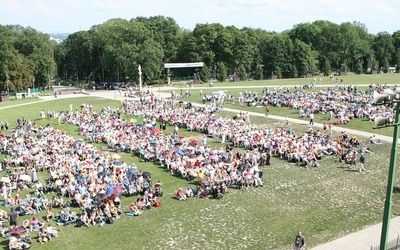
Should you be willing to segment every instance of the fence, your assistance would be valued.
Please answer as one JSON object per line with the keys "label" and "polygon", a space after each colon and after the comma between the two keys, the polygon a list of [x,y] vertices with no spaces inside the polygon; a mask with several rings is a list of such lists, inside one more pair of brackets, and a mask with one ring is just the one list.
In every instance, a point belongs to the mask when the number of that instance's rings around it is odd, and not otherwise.
{"label": "fence", "polygon": [[[391,241],[388,242],[387,246],[387,250],[400,250],[400,236],[398,235],[397,239],[395,239]],[[380,250],[380,245],[378,246],[374,246],[376,247],[371,246],[370,250]]]}
{"label": "fence", "polygon": [[[39,93],[44,91],[44,87],[38,87],[34,88],[31,88],[31,93]],[[11,97],[15,97],[17,93],[26,92],[27,94],[27,91],[18,91],[16,92],[9,92],[9,96]]]}
{"label": "fence", "polygon": [[171,81],[175,82],[186,81],[192,81],[196,78],[193,76],[183,76],[181,77],[177,77],[171,78]]}

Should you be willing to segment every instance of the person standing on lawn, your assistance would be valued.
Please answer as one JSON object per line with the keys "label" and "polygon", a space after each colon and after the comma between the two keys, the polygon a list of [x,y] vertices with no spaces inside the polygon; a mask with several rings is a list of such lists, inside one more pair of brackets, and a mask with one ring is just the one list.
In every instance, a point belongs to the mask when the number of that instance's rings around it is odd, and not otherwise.
{"label": "person standing on lawn", "polygon": [[310,125],[314,125],[314,114],[312,113],[310,113],[309,117],[310,119],[309,125],[310,123]]}
{"label": "person standing on lawn", "polygon": [[362,153],[359,159],[360,169],[359,167],[359,172],[363,172],[362,171],[367,169],[364,168],[365,158],[364,153]]}
{"label": "person standing on lawn", "polygon": [[19,213],[13,208],[11,208],[11,211],[8,216],[9,217],[10,227],[11,229],[18,226],[18,220],[17,222],[18,215]]}
{"label": "person standing on lawn", "polygon": [[293,249],[296,250],[304,250],[306,245],[305,237],[302,235],[301,231],[298,231],[293,244]]}
{"label": "person standing on lawn", "polygon": [[270,110],[269,111],[269,106],[267,105],[265,109],[265,116],[268,117]]}

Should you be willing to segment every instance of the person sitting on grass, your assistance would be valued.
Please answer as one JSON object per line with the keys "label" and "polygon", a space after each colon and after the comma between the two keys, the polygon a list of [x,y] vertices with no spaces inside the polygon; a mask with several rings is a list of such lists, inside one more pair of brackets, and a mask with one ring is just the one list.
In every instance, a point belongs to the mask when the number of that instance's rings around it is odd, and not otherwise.
{"label": "person sitting on grass", "polygon": [[33,200],[31,204],[32,208],[36,210],[36,212],[40,212],[44,209],[43,208],[39,199],[33,199]]}
{"label": "person sitting on grass", "polygon": [[140,212],[139,208],[134,204],[136,203],[131,203],[130,207],[129,208],[129,212],[126,214],[129,216],[139,216],[141,212]]}
{"label": "person sitting on grass", "polygon": [[31,215],[36,214],[36,210],[33,209],[30,204],[23,204],[25,205],[21,205],[21,213],[22,213],[26,215]]}
{"label": "person sitting on grass", "polygon": [[193,197],[194,195],[193,189],[191,187],[187,187],[185,191],[187,197],[190,198],[188,197]]}
{"label": "person sitting on grass", "polygon": [[0,210],[0,222],[7,221],[8,219],[8,215],[6,211],[1,209]]}
{"label": "person sitting on grass", "polygon": [[30,248],[25,245],[24,247],[24,244],[21,240],[19,235],[12,235],[9,239],[9,249],[11,250],[24,249],[25,246],[25,249]]}
{"label": "person sitting on grass", "polygon": [[1,222],[0,223],[0,234],[5,238],[8,238],[10,235],[8,235],[8,237],[7,236],[7,234],[9,234],[9,230],[10,229]]}
{"label": "person sitting on grass", "polygon": [[136,201],[136,207],[141,210],[147,209],[146,208],[142,198],[138,198]]}
{"label": "person sitting on grass", "polygon": [[53,220],[55,219],[55,215],[52,210],[52,207],[48,207],[50,208],[46,211],[46,221],[49,222],[51,218]]}
{"label": "person sitting on grass", "polygon": [[22,222],[22,226],[26,231],[30,231],[31,229],[30,221],[27,219]]}
{"label": "person sitting on grass", "polygon": [[60,216],[59,214],[58,222],[64,225],[67,225],[76,221],[76,218],[71,214],[73,213],[62,211],[61,212]]}
{"label": "person sitting on grass", "polygon": [[203,186],[199,186],[197,192],[197,198],[207,198],[208,196],[207,192],[206,191]]}
{"label": "person sitting on grass", "polygon": [[110,212],[111,216],[115,218],[115,219],[119,219],[120,217],[118,213],[118,208],[113,204],[111,204],[110,207]]}
{"label": "person sitting on grass", "polygon": [[377,139],[375,135],[372,135],[370,138],[369,142],[372,144],[379,145],[383,144],[382,143],[379,139]]}
{"label": "person sitting on grass", "polygon": [[99,207],[96,211],[96,215],[95,222],[100,224],[100,226],[104,225],[105,221],[104,223],[105,216],[103,212]]}
{"label": "person sitting on grass", "polygon": [[361,153],[365,153],[363,154],[368,153],[374,154],[373,153],[373,152],[369,150],[369,148],[366,144],[362,147],[361,152]]}
{"label": "person sitting on grass", "polygon": [[46,228],[46,230],[45,230],[48,236],[57,238],[58,236],[58,231],[54,228],[52,227],[50,223],[49,223]]}
{"label": "person sitting on grass", "polygon": [[55,199],[55,202],[54,206],[57,207],[62,208],[62,209],[66,207],[67,206],[66,203],[65,203],[62,195],[59,195],[58,198]]}
{"label": "person sitting on grass", "polygon": [[93,225],[97,225],[96,224],[97,211],[95,210],[91,212],[90,215],[89,219],[89,223]]}
{"label": "person sitting on grass", "polygon": [[9,206],[15,206],[16,204],[15,198],[12,197],[10,193],[7,198],[7,203],[11,205]]}
{"label": "person sitting on grass", "polygon": [[38,243],[39,241],[42,245],[45,242],[49,241],[50,239],[49,240],[47,232],[43,229],[45,228],[40,228],[38,235]]}
{"label": "person sitting on grass", "polygon": [[83,211],[79,219],[83,224],[84,225],[87,227],[91,226],[90,225],[90,221],[88,216],[87,215],[86,211]]}
{"label": "person sitting on grass", "polygon": [[185,201],[187,200],[187,196],[186,195],[180,187],[176,194],[176,198],[181,201]]}
{"label": "person sitting on grass", "polygon": [[42,223],[34,216],[34,218],[33,216],[30,222],[30,230],[32,231],[37,230],[43,227],[44,224]]}

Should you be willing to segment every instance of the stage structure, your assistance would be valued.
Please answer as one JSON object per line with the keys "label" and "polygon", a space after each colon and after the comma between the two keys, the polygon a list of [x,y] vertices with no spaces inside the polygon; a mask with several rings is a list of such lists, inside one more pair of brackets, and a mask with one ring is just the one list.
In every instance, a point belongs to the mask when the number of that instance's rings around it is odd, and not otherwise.
{"label": "stage structure", "polygon": [[166,63],[164,64],[164,68],[167,69],[167,75],[168,85],[172,84],[171,83],[170,74],[170,69],[175,68],[197,68],[205,66],[203,62],[193,62],[191,63]]}

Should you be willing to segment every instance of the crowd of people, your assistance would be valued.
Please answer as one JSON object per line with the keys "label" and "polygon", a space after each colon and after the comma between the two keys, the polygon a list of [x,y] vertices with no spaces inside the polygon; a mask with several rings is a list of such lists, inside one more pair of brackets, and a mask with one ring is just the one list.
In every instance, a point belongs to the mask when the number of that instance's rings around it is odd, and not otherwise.
{"label": "crowd of people", "polygon": [[[122,214],[120,195],[133,196],[139,195],[133,205],[140,210],[148,209],[157,202],[157,193],[152,187],[151,173],[142,173],[134,164],[129,166],[124,162],[117,159],[110,153],[99,150],[81,140],[68,135],[64,132],[49,125],[45,126],[37,126],[28,120],[7,133],[0,133],[0,152],[7,155],[1,165],[5,175],[0,181],[2,193],[4,200],[3,205],[13,210],[17,208],[18,216],[37,216],[38,213],[45,212],[45,217],[48,222],[64,225],[73,224],[77,226],[104,225],[104,223],[111,223]],[[53,116],[65,121],[67,116],[72,119],[77,112],[60,112]],[[32,221],[25,219],[23,225],[18,225],[27,231],[37,227]],[[42,243],[50,237],[44,235],[49,231],[40,229],[38,235],[38,241]],[[51,177],[47,180],[39,180],[36,173],[47,171]],[[12,237],[4,231],[4,236],[10,236],[10,246],[22,241],[16,237]],[[24,190],[33,190],[32,194],[22,198],[19,193]],[[78,208],[78,214],[73,213],[73,207]],[[55,213],[53,209],[58,209],[59,213]]]}
{"label": "crowd of people", "polygon": [[[251,186],[263,186],[263,173],[258,167],[271,164],[270,160],[273,156],[308,167],[316,167],[321,166],[318,161],[327,155],[338,155],[340,161],[353,165],[357,155],[370,152],[365,142],[361,142],[355,137],[349,137],[344,131],[339,137],[333,138],[325,129],[321,131],[310,128],[308,132],[298,135],[288,128],[259,127],[252,123],[247,112],[239,112],[235,118],[224,116],[218,116],[218,108],[216,104],[203,107],[184,106],[178,98],[159,99],[152,95],[138,101],[125,99],[121,108],[105,107],[98,113],[94,112],[92,106],[82,104],[79,110],[74,110],[46,113],[49,118],[58,119],[59,123],[75,124],[79,126],[79,133],[92,143],[106,143],[108,148],[138,155],[142,160],[158,162],[170,172],[191,180],[199,179],[198,187],[178,190],[175,197],[185,201],[188,197],[209,198],[221,198],[223,193],[227,193],[230,186],[245,190]],[[22,216],[32,216],[45,210],[46,221],[54,221],[60,225],[73,224],[86,227],[111,223],[123,214],[119,195],[142,195],[130,204],[127,215],[138,216],[142,210],[161,205],[157,197],[162,195],[161,183],[157,181],[154,191],[150,173],[140,172],[135,165],[129,165],[114,158],[113,154],[97,148],[50,126],[38,126],[34,121],[18,120],[17,127],[7,133],[0,133],[0,152],[8,155],[1,164],[7,179],[3,179],[1,188],[5,206],[19,207],[18,214]],[[371,96],[357,92],[338,93],[332,90],[322,93],[284,92],[270,91],[266,89],[261,98],[265,105],[288,106],[302,110],[306,113],[344,111],[344,117],[351,115],[372,118],[379,114],[388,116],[393,115],[391,109],[368,106]],[[38,241],[42,243],[59,235],[44,228],[45,223],[41,223],[35,217],[28,223],[22,223],[26,230],[39,230]],[[200,136],[189,138],[182,138],[179,133],[179,127],[194,132],[200,132]],[[37,180],[37,171],[46,171],[50,173],[51,178],[45,182]],[[225,147],[211,148],[207,141],[209,137],[219,140]],[[35,190],[33,194],[24,198],[19,196],[19,191],[31,189]],[[167,125],[174,126],[174,133],[163,133]],[[123,120],[122,114],[131,115],[133,119]],[[78,207],[80,212],[76,215],[70,207]],[[244,152],[240,154],[234,147],[245,148]],[[340,107],[336,106],[339,99],[344,103]],[[134,120],[141,116],[143,124]],[[59,213],[54,213],[53,208],[59,209]],[[16,236],[13,242],[21,242]],[[246,92],[247,98],[252,93]]]}
{"label": "crowd of people", "polygon": [[376,91],[379,93],[390,87],[386,84],[382,84],[370,85],[369,90],[365,91],[358,90],[356,85],[339,85],[325,89],[318,90],[307,91],[302,88],[291,88],[287,86],[283,87],[265,87],[262,92],[247,90],[240,92],[236,100],[233,94],[228,94],[227,101],[236,102],[242,105],[246,103],[250,106],[261,106],[290,107],[299,110],[299,117],[306,118],[315,113],[328,114],[331,121],[337,124],[346,124],[355,118],[363,118],[372,121],[378,116],[382,116],[394,119],[394,114],[393,107],[382,106],[376,106],[372,105],[373,99],[373,92]]}
{"label": "crowd of people", "polygon": [[[90,140],[107,143],[110,148],[114,148],[139,155],[145,161],[157,161],[171,172],[189,179],[199,178],[201,180],[199,188],[205,188],[207,194],[211,194],[214,189],[224,193],[224,184],[228,187],[237,186],[244,189],[250,185],[258,186],[262,185],[260,166],[270,164],[270,158],[274,155],[291,162],[315,167],[319,166],[318,160],[327,155],[349,155],[348,149],[360,145],[349,141],[345,135],[335,138],[328,133],[310,128],[309,132],[299,136],[290,129],[265,127],[261,128],[250,122],[248,113],[240,112],[235,118],[218,116],[214,106],[188,108],[180,103],[178,99],[168,99],[164,100],[150,99],[145,101],[124,100],[123,105],[123,110],[106,108],[99,114],[92,115],[86,112],[80,112],[76,114],[79,118],[74,119],[79,126],[80,132]],[[166,124],[198,132],[204,135],[198,138],[181,139],[177,133],[171,134],[161,133]],[[234,151],[229,143],[226,148],[211,148],[207,143],[207,137],[213,137],[223,142],[229,142],[235,147],[241,147],[248,150],[242,154]],[[136,123],[131,120],[124,120],[120,117],[122,112],[135,117],[143,117],[143,124]],[[161,128],[156,128],[158,122]]]}

